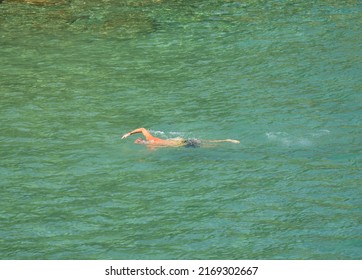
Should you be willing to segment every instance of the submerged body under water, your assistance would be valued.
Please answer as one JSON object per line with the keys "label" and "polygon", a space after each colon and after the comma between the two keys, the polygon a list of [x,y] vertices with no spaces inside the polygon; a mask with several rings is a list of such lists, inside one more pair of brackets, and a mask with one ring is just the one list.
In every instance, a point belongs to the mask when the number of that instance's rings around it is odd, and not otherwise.
{"label": "submerged body under water", "polygon": [[[0,259],[361,259],[361,110],[361,70],[360,66],[361,6],[355,1],[272,1],[217,1],[127,1],[121,5],[118,1],[67,1],[63,4],[42,6],[6,1],[1,2],[0,101],[0,179]],[[199,149],[150,149],[119,139],[122,132],[141,126],[149,127],[159,137],[189,139],[186,146],[198,147],[198,139],[240,139],[240,145],[225,143]]]}

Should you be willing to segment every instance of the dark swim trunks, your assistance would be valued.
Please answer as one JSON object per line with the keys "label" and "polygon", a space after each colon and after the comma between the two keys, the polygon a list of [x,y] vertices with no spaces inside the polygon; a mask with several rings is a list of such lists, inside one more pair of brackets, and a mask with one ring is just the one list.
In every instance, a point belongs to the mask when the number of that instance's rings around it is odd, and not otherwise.
{"label": "dark swim trunks", "polygon": [[182,143],[184,143],[184,147],[191,148],[195,148],[200,147],[201,143],[201,141],[196,139],[187,139]]}

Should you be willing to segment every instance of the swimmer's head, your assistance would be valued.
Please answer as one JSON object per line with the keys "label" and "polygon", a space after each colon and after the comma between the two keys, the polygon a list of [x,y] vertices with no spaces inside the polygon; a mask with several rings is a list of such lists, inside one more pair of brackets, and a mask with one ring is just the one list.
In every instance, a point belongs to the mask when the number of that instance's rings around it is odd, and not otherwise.
{"label": "swimmer's head", "polygon": [[140,138],[137,138],[134,142],[134,143],[139,144],[147,144],[147,143],[144,139]]}

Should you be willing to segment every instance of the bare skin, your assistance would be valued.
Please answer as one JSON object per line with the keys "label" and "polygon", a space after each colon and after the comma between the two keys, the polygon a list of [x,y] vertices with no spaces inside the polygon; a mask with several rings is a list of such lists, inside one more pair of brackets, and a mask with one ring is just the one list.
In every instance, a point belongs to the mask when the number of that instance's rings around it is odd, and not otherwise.
{"label": "bare skin", "polygon": [[[145,141],[143,138],[139,138],[134,141],[134,143],[139,144],[143,144],[153,146],[175,147],[186,146],[187,144],[187,140],[182,138],[166,139],[164,139],[158,138],[152,135],[147,129],[143,128],[139,128],[127,133],[122,136],[122,140],[134,134],[142,133],[145,138]],[[203,143],[215,143],[228,142],[238,144],[240,143],[240,141],[231,139],[226,139],[222,140],[203,140],[198,142]]]}

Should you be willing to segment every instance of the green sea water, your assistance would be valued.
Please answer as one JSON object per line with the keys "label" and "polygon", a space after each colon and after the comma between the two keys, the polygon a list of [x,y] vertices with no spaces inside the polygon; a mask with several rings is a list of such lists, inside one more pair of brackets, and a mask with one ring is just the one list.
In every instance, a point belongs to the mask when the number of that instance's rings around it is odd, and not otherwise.
{"label": "green sea water", "polygon": [[[0,8],[0,259],[362,259],[362,158],[361,154],[362,84],[362,6],[360,1],[318,0],[314,1],[290,0],[271,1],[255,0],[87,1],[50,1],[56,5],[25,4],[20,1],[2,1]],[[207,139],[239,139],[241,144],[223,143],[211,147],[150,149],[133,143],[134,136],[121,141],[122,134],[139,127],[146,127],[159,137],[169,138],[176,137]]]}

